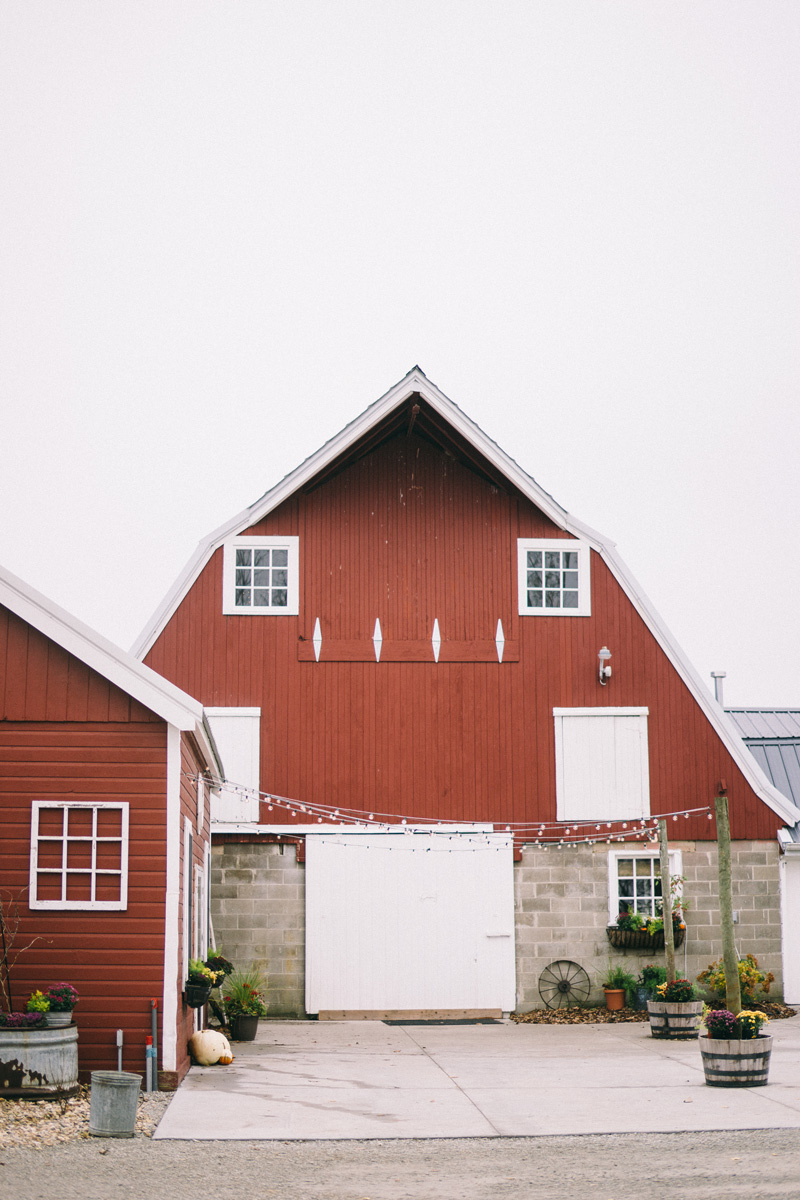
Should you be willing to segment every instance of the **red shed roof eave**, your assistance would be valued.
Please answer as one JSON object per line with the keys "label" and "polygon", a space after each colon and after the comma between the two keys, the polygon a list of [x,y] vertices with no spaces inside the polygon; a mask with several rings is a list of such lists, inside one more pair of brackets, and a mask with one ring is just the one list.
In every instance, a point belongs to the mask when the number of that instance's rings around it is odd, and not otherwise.
{"label": "red shed roof eave", "polygon": [[615,543],[571,515],[487,435],[416,366],[393,387],[258,500],[202,540],[166,597],[132,647],[132,653],[141,659],[148,652],[211,557],[228,537],[234,536],[256,523],[353,447],[372,428],[417,392],[432,408],[561,529],[587,542],[605,562],[681,677],[758,797],[791,826],[800,820],[800,811],[773,787],[747,749],[732,721],[713,699],[656,610],[617,553]]}

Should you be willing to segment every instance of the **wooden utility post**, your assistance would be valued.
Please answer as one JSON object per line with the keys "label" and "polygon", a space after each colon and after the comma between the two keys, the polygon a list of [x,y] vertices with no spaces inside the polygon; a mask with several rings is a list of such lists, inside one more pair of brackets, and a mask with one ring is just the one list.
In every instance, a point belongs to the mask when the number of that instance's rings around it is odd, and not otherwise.
{"label": "wooden utility post", "polygon": [[727,795],[723,793],[715,797],[716,824],[717,828],[719,897],[723,952],[723,961],[726,984],[726,1005],[728,1010],[736,1016],[742,1009],[740,982],[734,936],[733,921],[731,875],[730,829]]}
{"label": "wooden utility post", "polygon": [[665,957],[666,961],[667,980],[671,982],[675,979],[674,931],[672,917],[672,906],[671,879],[669,867],[667,824],[665,819],[658,820],[659,837],[661,885],[662,897],[662,914],[664,929]]}

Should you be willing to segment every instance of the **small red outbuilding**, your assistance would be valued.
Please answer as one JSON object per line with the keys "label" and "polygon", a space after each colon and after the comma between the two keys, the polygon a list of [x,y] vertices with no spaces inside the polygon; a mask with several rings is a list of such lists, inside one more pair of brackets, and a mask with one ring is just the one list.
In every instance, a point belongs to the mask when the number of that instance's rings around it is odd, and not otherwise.
{"label": "small red outbuilding", "polygon": [[0,568],[0,893],[5,914],[8,970],[0,965],[13,1010],[22,1010],[31,991],[62,980],[75,985],[81,998],[73,1016],[79,1031],[80,1074],[117,1067],[117,1030],[123,1030],[123,1069],[143,1072],[154,999],[158,1009],[158,1059],[161,1086],[175,1086],[188,1068],[187,1040],[193,1030],[194,1012],[183,1004],[182,991],[189,955],[204,954],[208,943],[209,779],[222,773],[201,704]]}

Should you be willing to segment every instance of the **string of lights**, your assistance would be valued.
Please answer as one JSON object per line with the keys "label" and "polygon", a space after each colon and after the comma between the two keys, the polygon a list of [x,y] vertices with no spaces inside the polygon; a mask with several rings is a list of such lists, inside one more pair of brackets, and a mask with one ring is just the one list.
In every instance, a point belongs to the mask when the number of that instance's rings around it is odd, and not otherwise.
{"label": "string of lights", "polygon": [[[335,824],[345,831],[403,832],[409,835],[436,837],[469,845],[470,839],[482,836],[476,832],[454,833],[452,826],[461,822],[395,813],[388,813],[299,801],[225,780],[211,783],[239,797],[244,801],[258,799],[270,812],[276,809],[298,819],[299,823]],[[650,841],[657,840],[659,819],[675,822],[705,815],[709,821],[714,818],[710,805],[693,808],[681,809],[644,818],[606,821],[578,821],[492,822],[495,832],[511,833],[516,844],[528,844],[546,849],[551,846],[562,848],[572,846]],[[199,776],[186,773],[187,777],[196,781]],[[488,844],[485,833],[479,844]]]}

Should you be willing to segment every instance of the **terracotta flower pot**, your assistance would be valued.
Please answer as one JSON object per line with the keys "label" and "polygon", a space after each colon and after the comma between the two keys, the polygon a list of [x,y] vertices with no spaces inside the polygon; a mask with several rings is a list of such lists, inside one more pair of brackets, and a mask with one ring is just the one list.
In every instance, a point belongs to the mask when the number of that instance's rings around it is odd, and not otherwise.
{"label": "terracotta flower pot", "polygon": [[624,989],[618,989],[604,988],[606,1006],[608,1010],[613,1011],[621,1010],[625,1004],[625,993]]}

